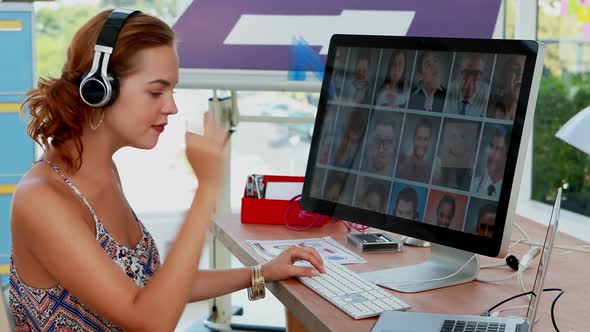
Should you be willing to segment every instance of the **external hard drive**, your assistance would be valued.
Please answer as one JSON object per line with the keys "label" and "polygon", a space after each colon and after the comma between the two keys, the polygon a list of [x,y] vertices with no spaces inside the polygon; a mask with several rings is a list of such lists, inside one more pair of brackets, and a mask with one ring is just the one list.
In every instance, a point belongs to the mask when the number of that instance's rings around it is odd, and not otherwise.
{"label": "external hard drive", "polygon": [[373,251],[400,251],[402,247],[402,243],[394,239],[389,235],[382,233],[356,233],[354,234],[349,234],[347,238],[348,242],[356,247],[356,249],[362,251],[366,252]]}

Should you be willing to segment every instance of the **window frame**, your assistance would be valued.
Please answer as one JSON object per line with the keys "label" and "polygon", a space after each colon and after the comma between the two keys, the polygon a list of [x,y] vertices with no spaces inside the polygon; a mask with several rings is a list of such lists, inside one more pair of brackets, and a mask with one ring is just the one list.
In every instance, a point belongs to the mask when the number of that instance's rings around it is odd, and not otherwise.
{"label": "window frame", "polygon": [[[525,164],[521,181],[517,207],[516,211],[518,215],[528,218],[542,224],[548,224],[552,209],[552,205],[534,200],[532,197],[532,175],[533,169],[532,160],[532,151],[534,139],[534,132],[533,130],[527,149]],[[534,0],[520,0],[516,2],[515,33],[515,38],[520,39],[537,39],[538,19],[538,3]],[[560,230],[563,232],[586,241],[590,241],[590,220],[587,216],[564,209],[560,211]],[[505,8],[507,0],[503,0],[501,8]],[[503,24],[505,29],[506,20],[502,18]]]}

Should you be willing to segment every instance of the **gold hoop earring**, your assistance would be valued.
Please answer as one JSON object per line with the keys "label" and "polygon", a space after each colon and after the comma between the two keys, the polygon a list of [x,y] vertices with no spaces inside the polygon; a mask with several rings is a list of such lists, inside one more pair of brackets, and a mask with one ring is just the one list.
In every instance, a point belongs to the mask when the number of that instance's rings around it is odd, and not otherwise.
{"label": "gold hoop earring", "polygon": [[89,120],[90,129],[95,130],[100,127],[104,118],[104,110],[102,110],[100,118],[98,124],[94,125],[92,122],[92,120]]}

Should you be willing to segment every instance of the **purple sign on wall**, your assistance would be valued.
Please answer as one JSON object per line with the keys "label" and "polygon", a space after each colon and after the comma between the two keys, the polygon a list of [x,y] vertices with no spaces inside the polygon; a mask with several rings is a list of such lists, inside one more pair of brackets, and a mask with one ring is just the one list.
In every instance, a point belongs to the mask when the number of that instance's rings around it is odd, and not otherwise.
{"label": "purple sign on wall", "polygon": [[330,36],[335,33],[454,37],[491,38],[499,12],[500,0],[337,0],[273,0],[195,0],[174,25],[179,40],[178,49],[181,68],[261,70],[289,70],[292,43],[297,38],[303,38],[324,60]]}

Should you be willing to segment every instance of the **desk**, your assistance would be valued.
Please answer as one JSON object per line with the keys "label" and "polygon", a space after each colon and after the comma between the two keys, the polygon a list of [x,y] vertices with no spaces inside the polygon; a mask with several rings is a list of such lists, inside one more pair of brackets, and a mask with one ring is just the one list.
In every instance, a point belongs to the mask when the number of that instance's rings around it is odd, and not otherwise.
{"label": "desk", "polygon": [[[288,327],[301,325],[313,332],[330,331],[370,331],[377,318],[354,320],[295,279],[285,281],[270,283],[266,287],[287,307]],[[588,314],[588,304],[582,290],[588,290],[588,277],[590,273],[590,254],[578,252],[558,254],[564,250],[554,249],[544,287],[555,287],[565,289],[566,293],[558,300],[555,311],[557,324],[561,331],[590,331],[590,322],[586,319]],[[479,314],[498,302],[520,292],[515,278],[497,283],[472,282],[455,286],[418,293],[402,293],[391,291],[398,297],[412,305],[412,311],[466,314]],[[339,242],[352,249],[346,242],[347,230],[341,222],[330,223],[320,228],[312,228],[302,232],[291,231],[281,225],[241,224],[239,214],[216,217],[210,227],[212,232],[242,264],[248,266],[265,262],[244,240],[267,240],[330,236]],[[429,256],[430,249],[405,246],[402,253],[375,253],[361,254],[369,263],[346,265],[352,270],[359,273],[378,269],[414,264],[424,260]],[[555,293],[545,293],[540,303],[541,317],[535,327],[535,331],[553,331],[550,316],[550,306]],[[547,227],[518,217],[519,224],[529,233],[529,237],[543,243]],[[525,286],[531,290],[538,262],[538,256],[524,274]],[[560,232],[554,244],[583,245],[588,244]],[[487,277],[507,275],[510,271],[506,269],[484,269],[481,274]],[[510,251],[519,257],[527,250],[526,246],[519,244]],[[508,306],[528,304],[524,297],[507,304]],[[482,265],[498,262],[494,259],[483,257],[480,261]],[[525,312],[521,310],[502,314],[525,316]],[[513,239],[521,238],[519,232],[513,232]]]}

